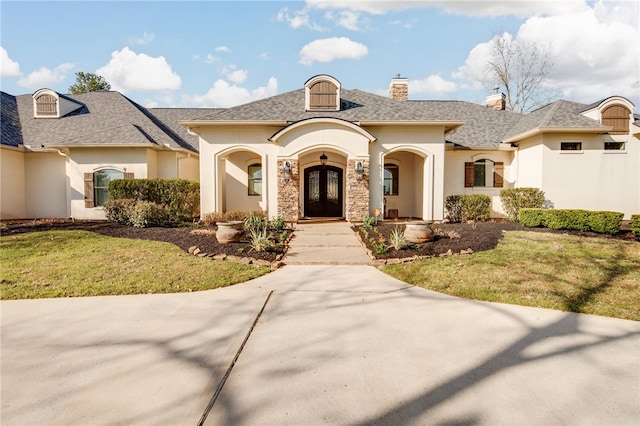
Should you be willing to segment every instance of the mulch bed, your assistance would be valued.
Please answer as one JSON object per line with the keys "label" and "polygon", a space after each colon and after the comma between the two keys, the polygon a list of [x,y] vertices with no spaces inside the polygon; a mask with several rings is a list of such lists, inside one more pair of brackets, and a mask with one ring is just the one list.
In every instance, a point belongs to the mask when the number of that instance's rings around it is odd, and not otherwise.
{"label": "mulch bed", "polygon": [[[199,235],[191,231],[205,229],[214,230],[215,228],[196,227],[138,228],[100,221],[41,220],[43,221],[9,221],[7,227],[0,229],[1,235],[10,235],[28,232],[52,230],[83,230],[114,237],[151,240],[171,243],[186,251],[195,245],[203,253],[257,259],[271,262],[275,261],[279,253],[273,252],[259,252],[252,250],[248,243],[219,244],[214,235]],[[406,258],[417,256],[436,256],[448,253],[457,253],[470,249],[474,252],[490,250],[496,247],[503,231],[516,230],[558,233],[597,238],[610,238],[631,241],[640,241],[629,229],[627,222],[623,225],[622,230],[616,235],[599,234],[591,232],[570,231],[564,230],[559,231],[537,228],[526,228],[519,224],[510,222],[481,222],[474,224],[434,224],[432,228],[438,231],[434,241],[422,244],[417,248],[400,250],[390,249],[387,253],[374,255],[379,259]],[[403,225],[391,223],[381,223],[376,226],[379,233],[388,241],[392,231],[397,227],[402,231]],[[373,251],[371,245],[367,243],[368,248]],[[454,234],[455,238],[447,237]]]}
{"label": "mulch bed", "polygon": [[[600,234],[593,232],[589,232],[565,230],[552,230],[544,228],[528,228],[514,222],[495,222],[480,222],[473,224],[450,223],[442,224],[433,224],[432,229],[437,232],[434,241],[425,243],[409,249],[396,250],[391,247],[387,253],[376,254],[373,246],[367,238],[360,238],[376,259],[405,259],[413,257],[430,257],[448,254],[456,254],[471,249],[471,252],[490,250],[495,248],[501,236],[503,231],[527,231],[557,233],[596,238],[615,239],[630,241],[640,241],[630,230],[626,223],[619,233],[614,235]],[[378,235],[369,230],[369,235],[374,238],[381,234],[388,242],[393,229],[403,230],[404,226],[400,224],[388,223],[381,223],[376,226]]]}

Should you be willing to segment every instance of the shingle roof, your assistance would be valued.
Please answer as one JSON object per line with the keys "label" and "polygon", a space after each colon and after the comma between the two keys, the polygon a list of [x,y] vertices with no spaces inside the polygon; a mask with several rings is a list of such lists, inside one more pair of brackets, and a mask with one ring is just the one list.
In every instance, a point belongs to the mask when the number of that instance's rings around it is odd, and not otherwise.
{"label": "shingle roof", "polygon": [[196,120],[204,116],[210,115],[220,109],[204,108],[149,108],[146,110],[158,119],[172,132],[191,146],[198,152],[199,146],[199,137],[188,132],[187,128],[181,125],[180,126],[180,121],[192,119]]}
{"label": "shingle roof", "polygon": [[22,131],[22,143],[29,148],[95,145],[104,146],[140,145],[159,146],[166,146],[172,149],[186,149],[198,153],[198,138],[189,134],[178,125],[179,120],[209,113],[213,110],[175,109],[168,113],[161,111],[154,115],[153,110],[146,109],[118,92],[92,92],[75,95],[63,95],[84,106],[63,117],[55,119],[34,118],[32,95],[22,95],[15,97]]}
{"label": "shingle roof", "polygon": [[6,146],[19,147],[22,143],[22,134],[19,117],[16,99],[15,97],[4,92],[0,92],[0,105],[1,109],[0,130],[1,135],[0,139],[0,143]]}
{"label": "shingle roof", "polygon": [[602,125],[597,121],[581,115],[580,112],[584,111],[587,105],[563,100],[559,100],[538,109],[526,115],[523,115],[517,123],[508,133],[504,135],[504,139],[517,136],[530,130],[538,128],[598,128]]}

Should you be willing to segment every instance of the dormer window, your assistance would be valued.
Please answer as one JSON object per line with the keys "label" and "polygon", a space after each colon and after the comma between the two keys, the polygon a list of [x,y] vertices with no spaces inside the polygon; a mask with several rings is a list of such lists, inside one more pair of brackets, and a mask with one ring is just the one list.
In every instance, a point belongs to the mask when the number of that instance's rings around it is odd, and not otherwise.
{"label": "dormer window", "polygon": [[36,105],[36,116],[58,116],[58,102],[57,98],[49,94],[42,94],[35,99]]}
{"label": "dormer window", "polygon": [[631,112],[624,106],[616,104],[608,107],[602,111],[602,124],[606,126],[611,126],[614,128],[608,133],[615,135],[625,135],[629,133],[629,124]]}
{"label": "dormer window", "polygon": [[84,105],[67,96],[61,95],[54,91],[49,89],[41,89],[33,94],[33,102],[34,118],[60,118],[82,107]]}
{"label": "dormer window", "polygon": [[340,83],[333,77],[325,75],[321,75],[312,78],[305,83],[305,106],[307,111],[339,111],[340,107]]}

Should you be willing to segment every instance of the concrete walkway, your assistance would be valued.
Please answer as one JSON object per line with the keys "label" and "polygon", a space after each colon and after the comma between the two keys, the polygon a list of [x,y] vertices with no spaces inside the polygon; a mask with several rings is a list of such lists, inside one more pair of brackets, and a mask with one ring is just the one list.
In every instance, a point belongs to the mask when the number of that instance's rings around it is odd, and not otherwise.
{"label": "concrete walkway", "polygon": [[371,263],[371,259],[367,255],[349,223],[342,221],[323,223],[301,223],[297,224],[290,246],[283,260],[286,265],[366,265]]}
{"label": "concrete walkway", "polygon": [[[640,417],[640,322],[460,299],[414,287],[387,276],[374,267],[362,265],[289,265],[250,282],[212,291],[180,294],[0,301],[2,349],[0,425],[314,425],[327,424],[404,425],[468,424],[472,425],[638,425]],[[314,235],[339,235],[333,226],[323,227],[298,229],[298,261],[303,259]]]}

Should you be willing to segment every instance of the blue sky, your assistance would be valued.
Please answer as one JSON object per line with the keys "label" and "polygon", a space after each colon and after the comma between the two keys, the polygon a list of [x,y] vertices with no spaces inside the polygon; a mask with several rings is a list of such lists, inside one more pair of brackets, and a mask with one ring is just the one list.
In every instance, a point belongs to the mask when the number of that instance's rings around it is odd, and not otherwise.
{"label": "blue sky", "polygon": [[143,105],[158,107],[226,107],[301,88],[309,77],[324,73],[334,76],[346,87],[385,95],[391,78],[398,73],[409,79],[410,99],[457,99],[482,103],[495,82],[485,72],[489,42],[494,35],[551,46],[555,61],[549,87],[561,98],[588,103],[616,94],[628,97],[636,106],[640,105],[639,1],[607,1],[559,0],[551,1],[349,1],[342,0],[276,1],[103,1],[37,2],[3,0],[0,4],[1,23],[0,38],[1,90],[13,94],[31,93],[45,86],[66,94],[78,71],[101,73],[112,86]]}

